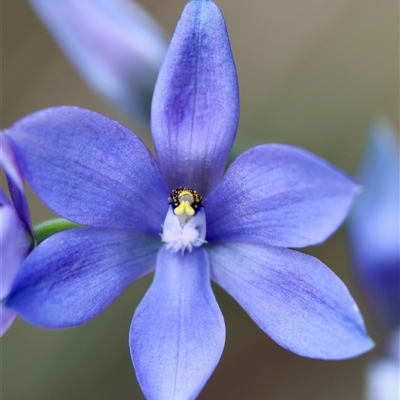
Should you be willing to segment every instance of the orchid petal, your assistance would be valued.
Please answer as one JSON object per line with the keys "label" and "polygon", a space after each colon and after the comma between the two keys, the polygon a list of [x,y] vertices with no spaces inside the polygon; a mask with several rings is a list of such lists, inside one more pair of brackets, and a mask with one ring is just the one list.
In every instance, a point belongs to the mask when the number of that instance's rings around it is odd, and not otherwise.
{"label": "orchid petal", "polygon": [[171,253],[163,247],[160,251],[157,260],[156,274],[153,283],[135,312],[130,331],[130,342],[131,354],[138,380],[147,399],[167,400],[192,399],[199,393],[219,361],[224,346],[225,336],[225,327],[223,317],[211,289],[209,263],[206,251],[202,248],[196,248],[190,253]]}
{"label": "orchid petal", "polygon": [[271,144],[258,146],[247,151],[238,157],[231,165],[220,184],[205,202],[208,223],[206,239],[210,242],[242,241],[284,247],[304,247],[322,242],[339,227],[345,218],[358,189],[357,185],[348,177],[325,161],[307,151],[286,145]]}
{"label": "orchid petal", "polygon": [[15,312],[11,310],[6,308],[0,303],[0,337],[2,337],[6,332],[9,328],[13,322],[16,316]]}
{"label": "orchid petal", "polygon": [[223,16],[217,6],[211,1],[190,1],[184,10],[173,37],[156,84],[152,106],[152,130],[159,167],[171,188],[186,186],[198,190],[204,197],[214,188],[221,178],[236,134],[239,112],[239,98],[236,72]]}
{"label": "orchid petal", "polygon": [[349,220],[350,241],[357,277],[371,301],[371,306],[376,312],[378,317],[383,318],[389,327],[397,327],[400,321],[400,238],[399,223],[400,219],[399,210],[400,177],[399,148],[394,128],[385,121],[380,121],[372,126],[367,150],[362,161],[358,175],[363,191],[353,207]]}
{"label": "orchid petal", "polygon": [[11,142],[7,135],[2,132],[0,134],[0,166],[3,168],[7,178],[10,194],[17,212],[20,218],[24,223],[27,229],[33,237],[33,230],[29,210],[24,191],[24,178],[12,148]]}
{"label": "orchid petal", "polygon": [[23,226],[15,211],[12,207],[6,205],[0,206],[0,272],[0,301],[8,295],[18,270],[27,252],[29,246],[29,242]]}
{"label": "orchid petal", "polygon": [[374,345],[365,330],[364,324],[356,304],[341,280],[321,262],[315,258],[292,250],[242,243],[230,243],[212,246],[209,250],[213,279],[235,298],[262,330],[283,347],[297,354],[313,358],[328,359],[340,359],[354,357],[371,349]]}
{"label": "orchid petal", "polygon": [[85,228],[80,228],[59,233],[42,242],[25,260],[7,301],[6,306],[14,310],[30,323],[47,328],[62,328],[82,324],[92,319],[102,311],[132,282],[154,269],[156,253],[160,245],[159,241],[137,232],[126,230],[116,230]]}
{"label": "orchid petal", "polygon": [[124,0],[30,0],[31,5],[51,33],[66,56],[90,87],[112,103],[120,107],[133,116],[141,119],[145,122],[149,123],[151,97],[158,72],[167,47],[164,33],[159,26],[142,7],[132,1]]}
{"label": "orchid petal", "polygon": [[84,225],[115,228],[128,228],[159,236],[161,226],[168,209],[167,199],[168,190],[158,170],[155,160],[143,143],[137,136],[117,122],[94,112],[76,107],[56,107],[37,112],[22,119],[13,125],[8,131],[26,179],[40,198],[57,213],[69,220]]}

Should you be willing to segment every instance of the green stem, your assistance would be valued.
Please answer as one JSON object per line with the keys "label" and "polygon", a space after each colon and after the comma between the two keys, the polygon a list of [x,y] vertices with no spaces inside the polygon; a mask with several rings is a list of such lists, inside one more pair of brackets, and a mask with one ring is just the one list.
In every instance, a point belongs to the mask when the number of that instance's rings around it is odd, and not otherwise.
{"label": "green stem", "polygon": [[62,218],[57,218],[42,222],[34,227],[34,231],[37,245],[39,244],[49,237],[59,232],[79,227],[80,225],[77,224]]}

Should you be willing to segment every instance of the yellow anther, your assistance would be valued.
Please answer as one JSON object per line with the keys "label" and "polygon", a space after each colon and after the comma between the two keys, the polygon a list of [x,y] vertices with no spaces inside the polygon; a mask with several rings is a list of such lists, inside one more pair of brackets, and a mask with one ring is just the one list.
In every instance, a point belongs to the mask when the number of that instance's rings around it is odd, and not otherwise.
{"label": "yellow anther", "polygon": [[185,214],[191,217],[193,216],[195,212],[194,210],[188,201],[182,201],[179,206],[174,209],[174,213],[179,216]]}

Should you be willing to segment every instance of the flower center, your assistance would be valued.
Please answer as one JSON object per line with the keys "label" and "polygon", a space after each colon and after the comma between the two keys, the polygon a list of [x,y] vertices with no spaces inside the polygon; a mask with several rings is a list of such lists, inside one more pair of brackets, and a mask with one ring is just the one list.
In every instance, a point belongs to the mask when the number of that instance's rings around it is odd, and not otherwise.
{"label": "flower center", "polygon": [[185,215],[183,216],[192,217],[199,208],[202,207],[202,196],[195,190],[185,187],[180,187],[173,190],[170,195],[168,199],[169,204],[171,204],[174,210],[175,215],[180,216]]}
{"label": "flower center", "polygon": [[168,198],[168,202],[171,206],[164,221],[162,237],[162,241],[167,244],[165,246],[173,252],[181,251],[183,254],[186,249],[191,251],[193,247],[197,247],[205,243],[206,227],[205,213],[204,212],[201,195],[195,190],[185,187],[180,187],[173,190]]}

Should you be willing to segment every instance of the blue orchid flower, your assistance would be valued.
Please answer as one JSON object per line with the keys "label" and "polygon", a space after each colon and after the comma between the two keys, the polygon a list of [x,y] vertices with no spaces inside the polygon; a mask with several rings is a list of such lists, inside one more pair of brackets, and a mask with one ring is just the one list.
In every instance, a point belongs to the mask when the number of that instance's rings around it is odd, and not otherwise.
{"label": "blue orchid flower", "polygon": [[23,186],[23,177],[11,148],[10,143],[7,137],[0,133],[0,163],[6,174],[10,191],[14,204],[9,199],[1,187],[0,189],[0,252],[1,250],[0,262],[0,337],[8,330],[16,316],[14,311],[5,306],[5,302],[10,291],[16,275],[29,251],[32,246],[33,238],[33,231]]}
{"label": "blue orchid flower", "polygon": [[356,304],[343,283],[328,267],[314,257],[292,250],[322,242],[336,230],[346,216],[359,188],[352,179],[322,159],[302,149],[280,144],[260,145],[241,154],[223,174],[236,133],[239,115],[239,96],[236,72],[223,16],[217,6],[210,0],[191,0],[184,9],[158,77],[152,104],[152,129],[157,161],[135,134],[117,122],[91,111],[75,107],[55,107],[32,114],[16,122],[8,131],[27,181],[42,200],[57,213],[83,226],[51,236],[31,254],[20,271],[6,304],[29,322],[45,328],[65,328],[85,323],[99,314],[128,286],[138,278],[155,270],[154,280],[134,314],[129,336],[130,351],[139,382],[147,399],[187,399],[196,397],[217,365],[225,343],[225,323],[211,287],[211,279],[233,296],[265,332],[280,345],[302,356],[325,359],[340,359],[357,356],[373,347]]}
{"label": "blue orchid flower", "polygon": [[384,119],[371,126],[369,142],[358,172],[358,178],[364,189],[355,204],[350,215],[348,227],[355,274],[380,324],[390,330],[395,329],[400,323],[400,263],[399,200],[400,176],[399,149],[394,128]]}
{"label": "blue orchid flower", "polygon": [[149,120],[151,98],[158,72],[167,48],[167,42],[164,33],[158,24],[135,2],[127,0],[29,0],[32,7],[52,34],[63,52],[91,88],[106,99],[132,116],[147,124]]}

